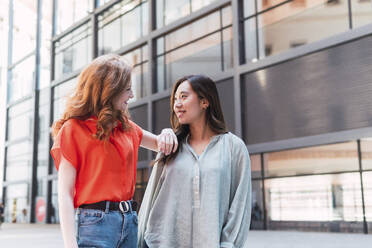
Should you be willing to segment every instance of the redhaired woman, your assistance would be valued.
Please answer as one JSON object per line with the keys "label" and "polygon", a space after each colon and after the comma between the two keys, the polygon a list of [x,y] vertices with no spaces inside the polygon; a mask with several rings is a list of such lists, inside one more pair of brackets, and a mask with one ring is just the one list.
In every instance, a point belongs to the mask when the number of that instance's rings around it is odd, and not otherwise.
{"label": "redhaired woman", "polygon": [[54,144],[51,151],[58,173],[58,194],[60,221],[65,247],[97,247],[104,248],[121,247],[132,248],[137,247],[137,216],[132,199],[135,188],[137,154],[139,146],[168,154],[177,148],[177,138],[170,129],[163,130],[161,134],[157,136],[143,130],[129,119],[128,108],[128,102],[133,96],[131,88],[131,68],[117,55],[105,55],[95,59],[80,74],[77,87],[73,95],[67,103],[63,118],[54,123],[53,130]]}
{"label": "redhaired woman", "polygon": [[173,88],[171,98],[171,126],[175,131],[180,145],[176,152],[159,159],[152,172],[141,207],[139,218],[139,247],[160,248],[243,248],[248,247],[247,236],[250,224],[251,200],[251,183],[250,158],[245,144],[240,138],[226,131],[226,127],[215,83],[206,76],[197,75],[184,77],[177,81]]}

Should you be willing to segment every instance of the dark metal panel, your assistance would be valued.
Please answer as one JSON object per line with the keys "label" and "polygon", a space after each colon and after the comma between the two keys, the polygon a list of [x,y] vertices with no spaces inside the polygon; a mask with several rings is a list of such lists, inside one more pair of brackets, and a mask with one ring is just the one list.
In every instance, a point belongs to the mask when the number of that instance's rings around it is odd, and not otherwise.
{"label": "dark metal panel", "polygon": [[166,98],[153,102],[153,106],[154,116],[153,114],[154,122],[154,132],[155,134],[159,134],[162,129],[170,127],[170,99],[171,98],[167,97]]}
{"label": "dark metal panel", "polygon": [[220,81],[216,83],[217,88],[220,99],[222,109],[225,121],[227,125],[229,131],[234,132],[235,130],[235,118],[234,101],[235,97],[234,96],[234,83],[232,78],[226,80]]}
{"label": "dark metal panel", "polygon": [[[140,106],[130,109],[130,112],[132,120],[143,129],[148,130],[148,121],[147,104],[145,105]],[[140,148],[138,154],[138,159],[139,161],[143,161],[148,159],[148,155],[147,150],[143,149],[145,148]]]}
{"label": "dark metal panel", "polygon": [[244,139],[249,144],[253,144],[334,132],[372,126],[372,80],[372,71],[370,67],[372,60],[372,35],[365,38],[335,47],[245,75],[242,81],[243,101]]}

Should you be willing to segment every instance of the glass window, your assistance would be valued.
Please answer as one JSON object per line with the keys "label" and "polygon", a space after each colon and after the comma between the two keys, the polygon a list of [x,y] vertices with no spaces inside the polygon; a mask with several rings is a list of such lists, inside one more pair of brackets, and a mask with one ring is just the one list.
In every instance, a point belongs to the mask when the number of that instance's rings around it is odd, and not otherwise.
{"label": "glass window", "polygon": [[372,138],[367,138],[362,140],[361,141],[361,147],[362,165],[362,169],[365,170],[371,170],[372,168]]}
{"label": "glass window", "polygon": [[35,75],[35,57],[36,56],[32,55],[20,63],[15,66],[11,71],[11,78],[8,84],[8,102],[12,102],[31,95],[33,90]]}
{"label": "glass window", "polygon": [[32,165],[31,156],[32,151],[31,140],[27,140],[19,143],[13,144],[6,149],[6,181],[27,180],[31,180],[31,169]]}
{"label": "glass window", "polygon": [[102,6],[111,0],[97,0],[98,2],[98,4],[97,2],[98,6]]}
{"label": "glass window", "polygon": [[42,8],[41,27],[41,35],[40,58],[40,77],[39,88],[42,89],[46,87],[50,84],[50,68],[51,60],[50,56],[51,50],[52,23],[52,0],[43,0]]}
{"label": "glass window", "polygon": [[244,17],[248,17],[255,14],[256,10],[255,12],[255,2],[257,1],[248,0],[244,0],[243,5],[243,13]]}
{"label": "glass window", "polygon": [[193,12],[212,3],[217,0],[192,0],[191,3],[191,8],[192,12]]}
{"label": "glass window", "polygon": [[49,149],[48,145],[49,137],[49,121],[50,89],[46,88],[40,91],[39,114],[38,149],[38,155],[37,176],[39,179],[45,176],[47,176],[48,172],[48,167]]}
{"label": "glass window", "polygon": [[171,52],[167,53],[165,58],[166,62],[166,81],[169,82],[168,85],[172,84],[179,78],[185,75],[203,73],[208,72],[209,74],[213,74],[221,71],[221,64],[222,60],[221,55],[221,33],[215,33],[197,41],[189,44]]}
{"label": "glass window", "polygon": [[[257,0],[257,11],[260,12],[269,8],[271,8],[286,1],[287,0]],[[303,4],[308,0],[292,0],[294,1],[290,1],[292,5],[296,5]],[[252,0],[251,2],[253,2]]]}
{"label": "glass window", "polygon": [[138,203],[138,206],[137,213],[141,205],[143,197],[145,192],[149,177],[149,170],[148,168],[145,168],[141,169],[137,169],[136,180],[135,193],[132,199]]}
{"label": "glass window", "polygon": [[181,28],[165,36],[165,47],[166,51],[172,50],[199,38],[207,34],[215,32],[221,28],[220,21],[220,12],[215,12],[191,24]]}
{"label": "glass window", "polygon": [[94,0],[57,0],[57,23],[56,27],[57,29],[57,33],[59,33],[65,30],[81,19],[87,16],[92,9]]}
{"label": "glass window", "polygon": [[[233,64],[232,42],[232,30],[229,18],[230,7],[229,6],[212,13],[205,17],[166,35],[157,39],[156,48],[157,46],[157,91],[161,91],[170,87],[176,80],[182,76],[189,74],[205,73],[206,70],[211,74],[216,73],[231,68]],[[226,28],[222,29],[220,24],[227,24]],[[224,14],[227,18],[221,18]]]}
{"label": "glass window", "polygon": [[189,15],[191,11],[190,0],[181,0],[177,1],[171,0],[157,0],[157,15],[159,16],[157,24],[157,28],[159,28],[172,22],[173,21],[185,16]]}
{"label": "glass window", "polygon": [[363,183],[364,197],[365,207],[366,219],[368,223],[368,229],[371,230],[370,228],[372,228],[372,172],[368,171],[370,172],[363,172]]}
{"label": "glass window", "polygon": [[135,41],[148,33],[148,0],[133,0],[131,1],[123,1],[116,4],[98,17],[98,39],[99,55],[109,53],[115,51],[128,44]]}
{"label": "glass window", "polygon": [[361,196],[360,177],[359,173],[344,173],[346,174],[323,175],[319,175],[299,177],[279,178],[265,180],[265,195],[268,213],[268,217],[270,221],[341,221],[360,222],[359,225],[362,226],[363,217]]}
{"label": "glass window", "polygon": [[261,173],[261,154],[253,154],[255,155],[250,155],[251,165],[251,174],[252,178],[262,178]]}
{"label": "glass window", "polygon": [[[326,0],[321,0],[301,1],[301,4],[296,0],[275,8],[258,16],[259,35],[259,48],[260,58],[276,54],[289,49],[294,45],[311,43],[322,39],[349,30],[348,13],[348,5],[347,0],[340,0],[338,5],[328,5]],[[328,25],[323,25],[325,20]]]}
{"label": "glass window", "polygon": [[227,28],[222,31],[222,38],[223,58],[223,70],[225,70],[229,69],[233,67],[233,36],[232,32],[233,32],[232,28]]}
{"label": "glass window", "polygon": [[250,18],[244,22],[244,41],[245,57],[245,61],[248,62],[256,62],[257,60],[257,46],[256,25],[256,18]]}
{"label": "glass window", "polygon": [[310,174],[350,171],[355,171],[359,170],[357,143],[355,142],[350,142],[344,143],[297,149],[264,154],[264,161],[265,175],[266,177],[281,176],[286,176]]}
{"label": "glass window", "polygon": [[30,138],[32,131],[31,129],[33,124],[32,125],[33,120],[32,109],[33,100],[30,99],[13,106],[9,108],[8,113],[8,129],[7,140],[9,141],[18,139],[23,138]]}
{"label": "glass window", "polygon": [[251,229],[256,229],[254,230],[260,229],[264,229],[264,215],[265,211],[263,205],[262,183],[262,181],[260,180],[252,180],[252,200],[251,221]]}
{"label": "glass window", "polygon": [[353,28],[359,27],[367,24],[371,24],[372,22],[372,0],[359,0],[355,1],[351,1],[352,13],[352,18]]}
{"label": "glass window", "polygon": [[72,95],[76,85],[76,78],[74,78],[59,85],[54,88],[53,112],[53,120],[55,121],[61,118],[66,106],[66,102],[68,97]]}
{"label": "glass window", "polygon": [[[258,13],[256,13],[253,1],[244,0],[244,16],[247,18],[244,23],[245,52],[246,62],[257,62],[257,57],[262,58],[282,52],[295,47],[310,43],[347,31],[349,29],[348,8],[348,0],[333,1],[323,0],[295,0],[291,1],[275,0],[261,0],[257,1],[258,5],[257,7]],[[258,27],[256,31],[256,21]],[[325,21],[328,25],[323,25]]]}
{"label": "glass window", "polygon": [[59,217],[59,213],[58,194],[58,180],[53,180],[52,183],[52,196],[51,205],[49,206],[50,212],[49,212],[51,220],[52,221],[50,222],[55,224],[60,222]]}
{"label": "glass window", "polygon": [[55,79],[58,79],[65,75],[69,73],[80,69],[88,63],[92,58],[92,32],[91,23],[89,22],[84,24],[65,36],[55,43]]}
{"label": "glass window", "polygon": [[14,6],[13,19],[13,38],[12,61],[13,63],[19,61],[19,60],[35,50],[36,46],[36,31],[37,9],[37,0],[18,0],[13,2]]}
{"label": "glass window", "polygon": [[210,4],[216,0],[180,0],[176,1],[172,0],[156,0],[157,23],[157,29],[172,22],[188,15],[192,12],[196,11]]}
{"label": "glass window", "polygon": [[148,82],[147,73],[148,61],[147,54],[148,46],[146,45],[138,49],[132,51],[123,55],[122,58],[133,66],[132,77],[132,89],[134,96],[130,101],[132,102],[136,100],[151,94],[150,82]]}
{"label": "glass window", "polygon": [[30,207],[28,198],[29,199],[30,190],[28,184],[17,184],[13,185],[6,186],[6,196],[7,196],[5,204],[5,211],[4,215],[5,217],[5,221],[11,223],[24,223],[28,222],[30,213],[29,209]]}

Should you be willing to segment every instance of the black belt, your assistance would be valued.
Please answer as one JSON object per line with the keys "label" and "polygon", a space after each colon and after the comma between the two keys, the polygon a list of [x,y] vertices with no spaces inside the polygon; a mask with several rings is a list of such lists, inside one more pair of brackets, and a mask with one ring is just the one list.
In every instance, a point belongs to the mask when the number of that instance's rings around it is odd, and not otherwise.
{"label": "black belt", "polygon": [[[128,200],[130,201],[113,202],[109,201],[109,210],[112,211],[120,211],[124,213],[127,212],[133,211],[137,211],[137,203],[134,201]],[[103,201],[99,202],[90,204],[84,204],[79,206],[79,208],[88,209],[93,209],[105,211],[106,209],[106,205],[107,201]]]}

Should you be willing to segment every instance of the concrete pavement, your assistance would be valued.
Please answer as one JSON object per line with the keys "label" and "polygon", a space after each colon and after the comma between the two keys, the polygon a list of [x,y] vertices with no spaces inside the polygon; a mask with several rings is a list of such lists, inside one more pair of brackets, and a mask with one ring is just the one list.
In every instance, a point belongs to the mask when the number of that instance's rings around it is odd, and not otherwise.
{"label": "concrete pavement", "polygon": [[[372,234],[368,235],[360,234],[328,233],[300,232],[290,231],[251,231],[249,235],[250,237],[251,247],[256,248],[364,248],[371,247],[372,241]],[[0,248],[57,248],[63,248],[63,243],[59,227],[58,225],[32,224],[3,224],[3,225],[0,231]]]}

